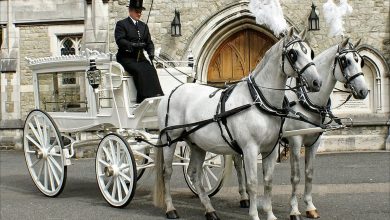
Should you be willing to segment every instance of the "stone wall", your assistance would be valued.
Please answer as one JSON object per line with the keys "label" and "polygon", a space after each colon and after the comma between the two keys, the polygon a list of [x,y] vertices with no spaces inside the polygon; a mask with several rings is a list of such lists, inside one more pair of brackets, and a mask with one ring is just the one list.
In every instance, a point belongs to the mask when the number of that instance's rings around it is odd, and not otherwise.
{"label": "stone wall", "polygon": [[41,26],[35,25],[33,26],[24,26],[20,27],[20,55],[21,59],[20,62],[21,66],[20,70],[21,74],[21,87],[25,87],[24,88],[21,93],[21,99],[20,106],[22,115],[21,116],[22,120],[24,121],[27,115],[34,107],[34,97],[32,85],[33,80],[32,77],[32,71],[28,67],[28,63],[25,57],[34,58],[51,56],[50,47],[50,40],[48,34],[48,26]]}
{"label": "stone wall", "polygon": [[[230,5],[240,3],[248,3],[248,0],[218,0],[214,1],[202,0],[155,0],[149,19],[149,25],[156,48],[161,47],[163,52],[176,59],[182,59],[186,57],[187,53],[186,49],[189,42],[194,34],[209,18]],[[362,44],[367,44],[383,52],[388,64],[390,64],[390,30],[389,7],[389,0],[382,1],[378,0],[373,1],[356,0],[348,2],[354,9],[351,15],[345,19],[345,36],[350,37],[355,41],[362,37]],[[303,30],[307,25],[307,19],[311,10],[311,1],[301,0],[282,0],[281,2],[286,19],[298,29]],[[314,50],[318,53],[329,47],[341,41],[341,37],[331,39],[328,35],[328,28],[324,21],[322,6],[325,1],[313,0],[319,11],[320,23],[321,31],[313,31],[309,32],[309,40]],[[116,51],[116,46],[113,33],[114,33],[115,21],[125,18],[128,14],[126,5],[128,4],[128,0],[114,0],[109,2],[110,26],[110,51]],[[177,38],[171,37],[170,32],[170,25],[173,18],[175,9],[181,12],[182,36]],[[146,22],[149,11],[151,0],[144,0],[145,10],[141,19]]]}

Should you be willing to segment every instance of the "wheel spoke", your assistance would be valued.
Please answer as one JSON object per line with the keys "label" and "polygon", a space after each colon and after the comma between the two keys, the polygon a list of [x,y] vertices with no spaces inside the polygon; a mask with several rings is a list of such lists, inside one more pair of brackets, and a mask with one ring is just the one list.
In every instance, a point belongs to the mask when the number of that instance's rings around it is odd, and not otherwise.
{"label": "wheel spoke", "polygon": [[218,179],[215,175],[211,170],[209,167],[205,167],[205,169],[203,169],[211,175],[211,178],[212,176],[214,180],[217,181],[218,181]]}
{"label": "wheel spoke", "polygon": [[206,180],[206,183],[209,190],[213,189],[212,188],[210,181],[210,180],[207,173],[205,172],[203,172],[204,179]]}
{"label": "wheel spoke", "polygon": [[[37,140],[40,144],[41,145],[37,144],[34,145],[38,146],[42,146],[41,148],[41,150],[43,146],[41,138],[38,133],[37,131],[31,122],[28,123],[28,124],[30,128],[35,136]],[[32,140],[34,139],[30,137],[32,139],[30,139],[28,139],[34,143],[35,142],[36,144],[35,140]],[[28,134],[27,136],[28,138],[29,136]]]}
{"label": "wheel spoke", "polygon": [[[109,190],[108,189],[111,185],[113,181],[114,178],[112,176],[107,183],[106,187],[105,185],[105,190]],[[102,182],[104,183],[103,179]]]}
{"label": "wheel spoke", "polygon": [[[57,146],[59,145],[54,145],[58,143],[57,140],[57,139],[56,137],[52,145],[51,144],[47,151],[50,152],[53,147]],[[49,144],[50,144],[50,143],[49,142]]]}
{"label": "wheel spoke", "polygon": [[125,169],[130,168],[131,165],[129,164],[124,164],[119,168],[120,170],[121,171]]}
{"label": "wheel spoke", "polygon": [[98,160],[98,161],[107,167],[110,166],[107,162],[101,159]]}
{"label": "wheel spoke", "polygon": [[117,149],[116,147],[116,160],[118,161],[116,161],[119,166],[120,160],[120,150],[121,148],[118,141],[116,144]]}
{"label": "wheel spoke", "polygon": [[61,154],[53,153],[49,153],[50,156],[61,157],[63,156]]}
{"label": "wheel spoke", "polygon": [[48,184],[47,180],[48,182],[47,177],[48,177],[47,168],[47,164],[45,160],[44,163],[45,164],[44,167],[44,186],[47,190],[48,186],[46,185]]}
{"label": "wheel spoke", "polygon": [[45,147],[45,143],[43,139],[42,140],[43,136],[42,130],[39,120],[38,121],[37,116],[35,116],[34,119],[37,126],[37,130],[39,134],[40,138],[41,136],[41,141],[42,147]]}
{"label": "wheel spoke", "polygon": [[43,136],[44,146],[48,146],[50,141],[49,140],[50,138],[48,136],[47,129],[47,125],[45,121],[43,121],[43,130],[42,128],[43,132]]}
{"label": "wheel spoke", "polygon": [[115,195],[117,190],[117,184],[116,179],[115,178],[112,179],[115,179],[113,182],[113,188],[111,194],[112,199],[115,199]]}
{"label": "wheel spoke", "polygon": [[59,170],[61,174],[62,172],[62,168],[55,159],[50,156],[48,156],[49,160],[53,165],[54,163],[54,165],[58,170],[58,172]]}
{"label": "wheel spoke", "polygon": [[41,159],[36,159],[38,160],[34,161],[35,162],[31,164],[30,167],[31,168],[32,168],[37,164],[38,164],[39,161],[41,161]]}
{"label": "wheel spoke", "polygon": [[118,200],[121,201],[122,201],[122,191],[121,187],[122,189],[119,178],[118,176],[116,179],[117,184],[115,185],[117,185],[118,195]]}
{"label": "wheel spoke", "polygon": [[49,177],[50,184],[51,188],[51,191],[54,191],[55,189],[53,178],[52,170],[50,164],[48,160],[47,161],[47,166]]}
{"label": "wheel spoke", "polygon": [[103,146],[104,147],[102,147],[105,154],[109,161],[110,159],[111,163],[115,163],[114,162],[110,154],[107,149]]}
{"label": "wheel spoke", "polygon": [[117,158],[115,156],[115,152],[114,147],[112,141],[113,140],[108,140],[109,142],[111,155],[113,160],[112,163],[117,163]]}
{"label": "wheel spoke", "polygon": [[[58,175],[56,171],[52,165],[51,163],[53,163],[49,160],[48,159],[48,163],[51,169],[52,174],[53,174],[56,181],[58,187],[60,185],[60,181]],[[60,169],[59,171],[62,173]]]}
{"label": "wheel spoke", "polygon": [[36,151],[28,150],[27,150],[24,152],[31,154],[35,154]]}
{"label": "wheel spoke", "polygon": [[42,162],[42,164],[40,168],[39,172],[37,176],[37,180],[40,181],[40,177],[44,167],[44,164],[46,163]]}
{"label": "wheel spoke", "polygon": [[27,138],[28,139],[36,146],[41,150],[43,150],[43,147],[39,144],[31,137],[27,134],[26,136]]}
{"label": "wheel spoke", "polygon": [[131,177],[128,176],[121,171],[120,170],[119,174],[128,181],[131,182],[132,182],[132,181]]}
{"label": "wheel spoke", "polygon": [[122,186],[124,190],[126,195],[129,193],[128,187],[124,181],[122,176],[118,176],[119,178],[117,179],[119,179]]}
{"label": "wheel spoke", "polygon": [[206,167],[210,167],[221,168],[222,167],[221,164],[216,164],[206,163],[205,162],[204,167],[208,166]]}

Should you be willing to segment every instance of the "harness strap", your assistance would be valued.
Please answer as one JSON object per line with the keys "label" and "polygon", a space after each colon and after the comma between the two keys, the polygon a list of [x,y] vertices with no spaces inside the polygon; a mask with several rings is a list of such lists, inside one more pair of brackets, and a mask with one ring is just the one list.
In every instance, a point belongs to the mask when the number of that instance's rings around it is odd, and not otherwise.
{"label": "harness strap", "polygon": [[[232,109],[223,113],[218,114],[214,115],[214,117],[213,118],[200,121],[181,125],[175,125],[166,127],[160,131],[160,137],[165,133],[166,135],[167,131],[183,128],[193,127],[195,127],[189,130],[186,130],[177,138],[173,140],[172,141],[171,139],[169,143],[162,145],[164,146],[168,146],[179,141],[181,141],[186,137],[192,133],[193,133],[203,127],[211,123],[220,121],[223,117],[224,118],[231,116],[249,108],[253,105],[251,104],[245,104],[247,105],[240,106]],[[161,145],[152,145],[155,146],[163,146]]]}
{"label": "harness strap", "polygon": [[315,63],[313,62],[308,63],[306,66],[305,66],[299,71],[299,75],[303,74],[303,72],[311,66],[314,65],[315,67]]}
{"label": "harness strap", "polygon": [[[234,140],[229,128],[227,124],[227,118],[225,117],[218,121],[217,123],[219,127],[221,134],[222,137],[227,144],[236,152],[240,154],[242,154],[243,153],[241,148],[238,144],[236,140]],[[230,96],[233,91],[235,87],[235,85],[233,85],[222,91],[219,103],[218,102],[216,113],[217,115],[220,111],[221,114],[225,112],[225,106],[226,102]],[[225,136],[221,125],[221,121],[224,126],[227,133],[230,139],[230,142]]]}
{"label": "harness strap", "polygon": [[[165,120],[165,127],[167,127],[168,123],[169,116],[170,102],[171,98],[173,94],[179,87],[183,85],[183,84],[180,85],[176,87],[176,88],[172,90],[168,98],[167,110]],[[166,135],[168,145],[171,145],[169,144],[171,140],[167,132]],[[162,133],[160,133],[159,137],[161,141],[161,139]]]}

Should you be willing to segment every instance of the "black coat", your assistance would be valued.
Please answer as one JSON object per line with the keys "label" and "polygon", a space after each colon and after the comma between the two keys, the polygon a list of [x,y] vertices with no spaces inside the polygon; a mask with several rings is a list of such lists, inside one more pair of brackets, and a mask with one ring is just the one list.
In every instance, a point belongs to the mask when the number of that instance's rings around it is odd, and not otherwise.
{"label": "black coat", "polygon": [[[146,98],[163,95],[163,94],[155,68],[151,64],[144,56],[143,50],[146,50],[149,56],[154,56],[154,45],[152,41],[148,26],[141,21],[138,21],[138,27],[134,24],[130,17],[119,21],[118,20],[115,30],[115,39],[118,46],[117,60],[124,68],[127,72],[133,76],[134,81],[137,91],[137,102],[141,102]],[[143,48],[135,48],[131,43],[143,42],[147,45]]]}
{"label": "black coat", "polygon": [[[139,49],[132,47],[131,43],[143,42],[147,44],[146,45],[145,49],[149,55],[154,55],[154,45],[152,41],[148,26],[142,21],[138,21],[138,29],[133,22],[130,17],[124,19],[117,22],[115,30],[115,39],[118,46],[118,56],[123,56],[127,57],[129,56],[137,58]],[[140,35],[138,35],[138,30],[139,30]]]}

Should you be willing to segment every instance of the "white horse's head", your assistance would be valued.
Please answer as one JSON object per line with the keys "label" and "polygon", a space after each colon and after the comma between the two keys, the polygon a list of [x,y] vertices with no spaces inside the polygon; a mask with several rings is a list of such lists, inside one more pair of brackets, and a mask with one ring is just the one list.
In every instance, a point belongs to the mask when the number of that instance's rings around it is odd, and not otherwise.
{"label": "white horse's head", "polygon": [[283,71],[287,76],[292,77],[296,77],[305,84],[308,90],[313,92],[317,92],[321,89],[322,82],[320,78],[313,62],[314,55],[313,51],[308,44],[304,42],[306,35],[306,30],[302,31],[299,35],[295,35],[292,27],[288,32],[288,33],[285,37],[283,45],[282,65]]}
{"label": "white horse's head", "polygon": [[344,83],[344,87],[350,91],[356,99],[365,99],[368,93],[368,88],[363,75],[362,68],[364,65],[364,60],[356,50],[355,48],[360,44],[360,40],[354,44],[350,43],[347,37],[338,47],[338,52],[335,59],[335,64],[333,72],[334,76],[337,81]]}

